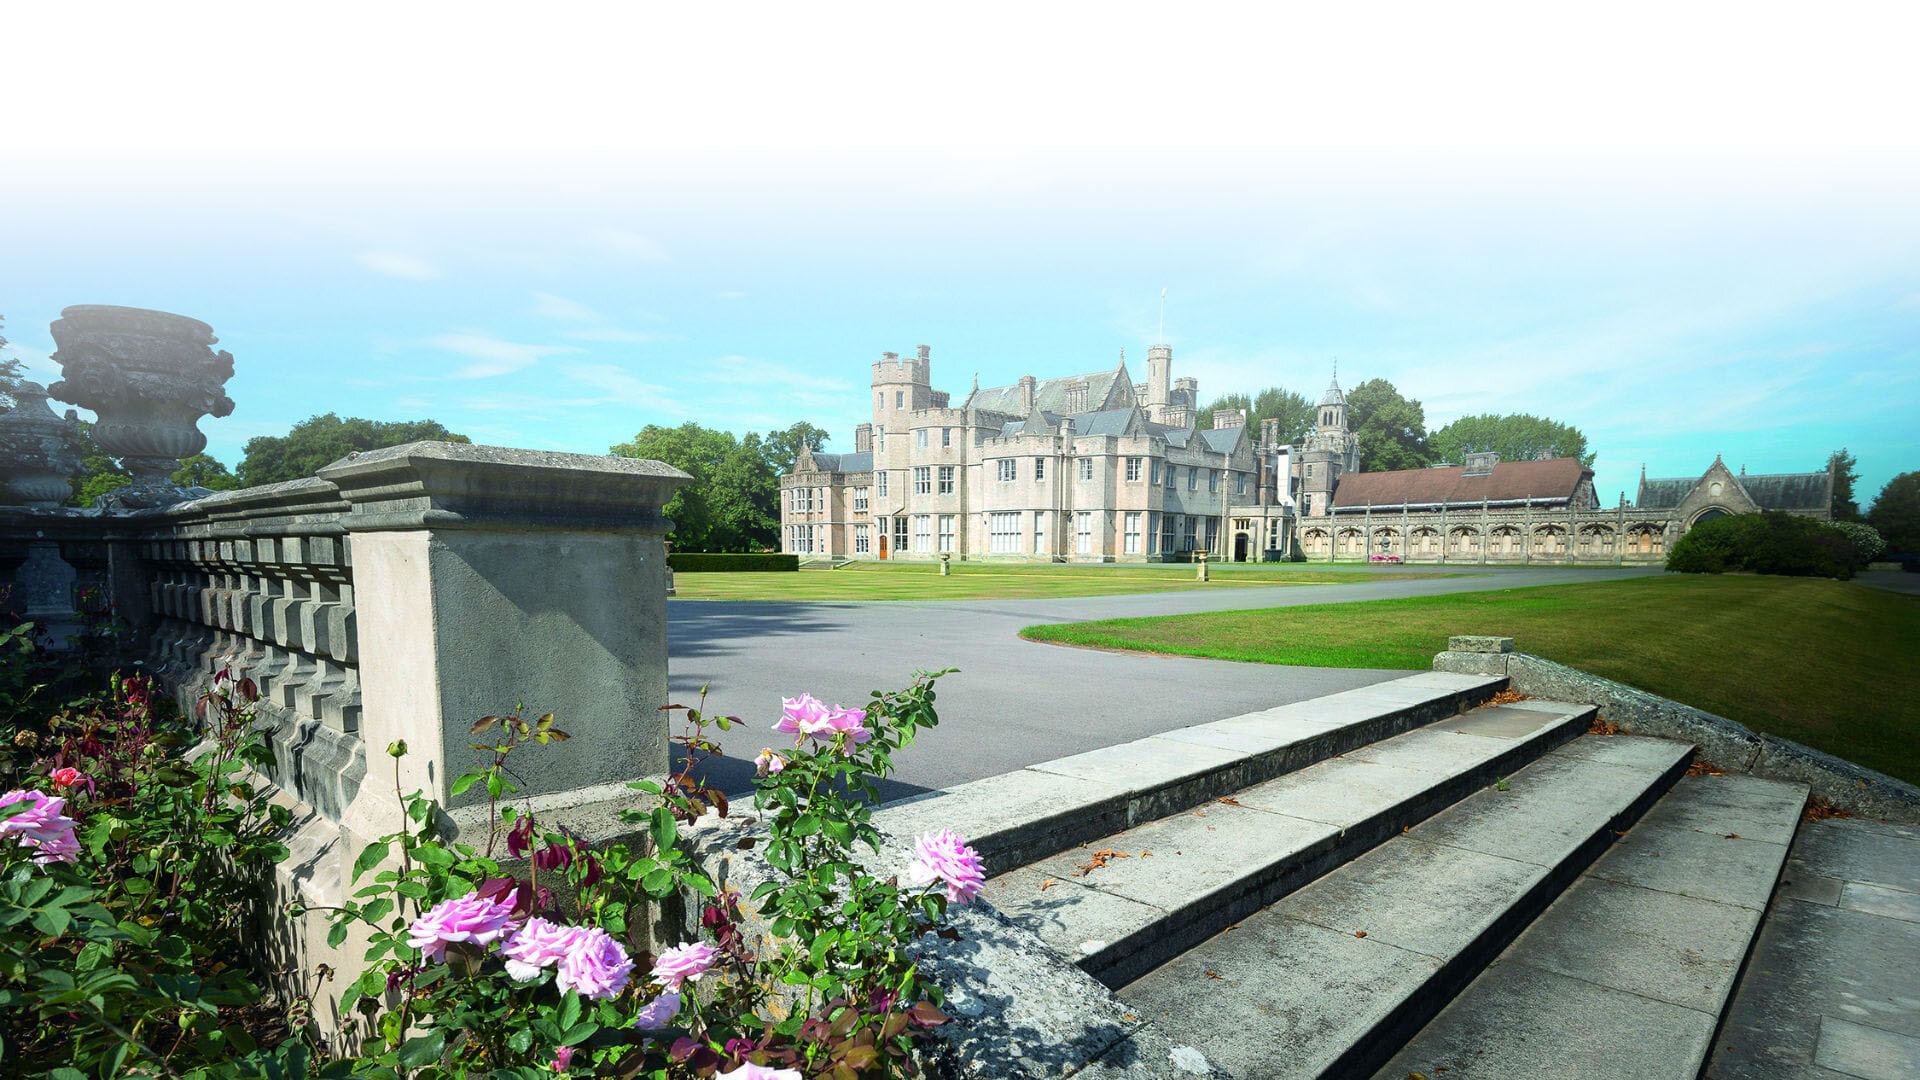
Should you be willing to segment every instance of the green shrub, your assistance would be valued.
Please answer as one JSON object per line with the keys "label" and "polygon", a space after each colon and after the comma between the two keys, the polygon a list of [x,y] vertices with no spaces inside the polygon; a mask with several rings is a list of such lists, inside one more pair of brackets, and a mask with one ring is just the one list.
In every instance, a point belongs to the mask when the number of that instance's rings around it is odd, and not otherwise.
{"label": "green shrub", "polygon": [[1828,527],[1837,531],[1848,537],[1856,549],[1859,564],[1863,566],[1881,557],[1887,550],[1887,542],[1873,526],[1859,522],[1836,521],[1826,523]]}
{"label": "green shrub", "polygon": [[1674,546],[1665,564],[1670,571],[1689,573],[1747,572],[1788,576],[1809,576],[1848,579],[1865,561],[1849,535],[1817,520],[1771,511],[1758,514],[1717,517],[1695,525]]}
{"label": "green shrub", "polygon": [[762,572],[797,571],[799,562],[798,555],[776,553],[754,554],[733,554],[690,552],[673,552],[668,555],[668,565],[676,572]]}

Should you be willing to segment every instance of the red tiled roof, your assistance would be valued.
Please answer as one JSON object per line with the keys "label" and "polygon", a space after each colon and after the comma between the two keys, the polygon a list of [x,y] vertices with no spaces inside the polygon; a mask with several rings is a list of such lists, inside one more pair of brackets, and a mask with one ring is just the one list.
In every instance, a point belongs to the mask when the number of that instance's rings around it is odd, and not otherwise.
{"label": "red tiled roof", "polygon": [[1335,510],[1355,508],[1442,505],[1477,506],[1483,502],[1497,503],[1516,500],[1569,500],[1576,494],[1583,479],[1592,474],[1576,458],[1499,462],[1488,474],[1467,476],[1464,465],[1372,473],[1343,474],[1339,477],[1332,504]]}

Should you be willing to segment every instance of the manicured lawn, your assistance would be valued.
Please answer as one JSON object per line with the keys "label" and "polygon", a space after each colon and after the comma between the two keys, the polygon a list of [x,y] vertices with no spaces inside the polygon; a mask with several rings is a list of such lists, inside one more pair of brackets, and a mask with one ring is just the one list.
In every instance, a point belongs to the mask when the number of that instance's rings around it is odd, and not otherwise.
{"label": "manicured lawn", "polygon": [[953,563],[951,576],[941,577],[937,563],[854,563],[837,570],[743,573],[676,573],[676,592],[681,597],[733,600],[842,601],[1060,597],[1197,589],[1231,589],[1255,586],[1363,582],[1456,575],[1444,572],[1376,571],[1364,566],[1334,568],[1282,563],[1211,566],[1209,583],[1196,582],[1194,565],[1097,565]]}
{"label": "manicured lawn", "polygon": [[1840,582],[1772,577],[1688,575],[1416,598],[1029,627],[1022,636],[1058,643],[1294,665],[1426,669],[1451,634],[1497,634],[1515,637],[1516,648],[1696,706],[1910,781],[1920,781],[1920,599]]}

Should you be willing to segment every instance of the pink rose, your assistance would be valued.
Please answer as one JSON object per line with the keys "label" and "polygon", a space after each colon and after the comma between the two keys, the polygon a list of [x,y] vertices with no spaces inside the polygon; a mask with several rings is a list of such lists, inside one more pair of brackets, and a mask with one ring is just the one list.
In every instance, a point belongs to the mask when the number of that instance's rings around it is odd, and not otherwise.
{"label": "pink rose", "polygon": [[866,711],[857,709],[846,709],[836,705],[827,720],[828,728],[833,735],[846,735],[850,744],[861,744],[871,739],[871,733],[864,725]]}
{"label": "pink rose", "polygon": [[493,900],[473,892],[461,898],[443,901],[416,920],[408,930],[409,944],[423,951],[426,958],[435,961],[444,961],[446,945],[466,941],[483,946],[493,944],[510,933],[517,890],[498,900]]}
{"label": "pink rose", "polygon": [[65,798],[48,796],[36,790],[24,789],[0,794],[0,807],[23,803],[29,804],[28,808],[0,820],[0,837],[13,836],[19,844],[36,850],[35,862],[43,865],[54,861],[75,862],[80,849],[75,832],[77,822],[64,814]]}
{"label": "pink rose", "polygon": [[806,693],[802,693],[797,699],[783,699],[783,712],[781,717],[773,726],[773,730],[796,735],[796,742],[810,735],[825,730],[829,711],[825,705]]}
{"label": "pink rose", "polygon": [[530,919],[502,943],[501,952],[508,974],[519,982],[531,981],[540,977],[542,972],[557,965],[573,945],[577,932],[576,928],[559,925],[536,915]]}
{"label": "pink rose", "polygon": [[965,903],[971,900],[984,884],[983,865],[978,855],[957,833],[945,829],[921,835],[915,842],[915,857],[908,867],[909,878],[917,884],[928,884],[937,880],[945,884],[948,901],[956,903]]}
{"label": "pink rose", "polygon": [[756,775],[776,775],[784,769],[786,764],[784,757],[770,749],[764,749],[755,757]]}
{"label": "pink rose", "polygon": [[78,770],[72,767],[63,767],[55,770],[50,774],[50,778],[57,787],[67,787],[82,782],[85,778]]}
{"label": "pink rose", "polygon": [[695,981],[715,966],[720,954],[710,945],[703,943],[693,943],[663,950],[652,971],[652,977],[668,990],[680,990],[686,982]]}
{"label": "pink rose", "polygon": [[575,927],[573,940],[565,955],[558,962],[555,985],[562,993],[573,990],[588,998],[603,1000],[617,996],[628,985],[634,964],[622,946],[607,932],[597,927]]}
{"label": "pink rose", "polygon": [[728,1072],[716,1074],[715,1080],[803,1080],[801,1072],[794,1069],[774,1069],[747,1062]]}
{"label": "pink rose", "polygon": [[575,1051],[573,1047],[559,1047],[551,1064],[553,1071],[557,1073],[566,1073],[569,1069],[570,1063]]}

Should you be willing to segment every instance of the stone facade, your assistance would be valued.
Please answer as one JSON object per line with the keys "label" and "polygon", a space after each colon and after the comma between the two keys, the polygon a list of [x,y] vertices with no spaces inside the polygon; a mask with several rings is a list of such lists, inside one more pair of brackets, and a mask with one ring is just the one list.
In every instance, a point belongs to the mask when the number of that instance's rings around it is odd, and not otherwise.
{"label": "stone facade", "polygon": [[872,367],[873,422],[856,429],[853,454],[803,452],[782,482],[783,550],[804,556],[861,559],[994,559],[1109,562],[1183,558],[1201,549],[1221,558],[1231,551],[1230,522],[1285,514],[1287,508],[1262,495],[1260,454],[1235,413],[1227,410],[1210,430],[1193,428],[1199,393],[1195,380],[1171,378],[1171,349],[1163,344],[1149,349],[1148,382],[1134,384],[1123,360],[1108,371],[1042,381],[1028,375],[1012,386],[973,389],[959,404],[932,388],[930,350],[924,345],[912,359],[888,353]]}
{"label": "stone facade", "polygon": [[1217,409],[1211,428],[1197,429],[1198,382],[1172,376],[1169,346],[1150,347],[1147,382],[1133,383],[1124,360],[1108,371],[973,390],[958,404],[932,387],[930,349],[923,345],[911,359],[888,352],[872,368],[872,422],[856,428],[852,454],[804,451],[781,481],[782,551],[820,559],[996,559],[1071,562],[1182,561],[1203,550],[1216,560],[1400,561],[1442,563],[1660,563],[1678,536],[1706,517],[1774,509],[1826,519],[1831,504],[1832,474],[1735,475],[1719,459],[1698,478],[1642,479],[1636,502],[1603,509],[1595,496],[1591,472],[1575,459],[1501,462],[1496,454],[1470,454],[1466,464],[1382,473],[1362,473],[1344,394],[1335,377],[1317,407],[1314,429],[1297,444],[1281,444],[1276,420],[1254,435],[1237,409]]}

